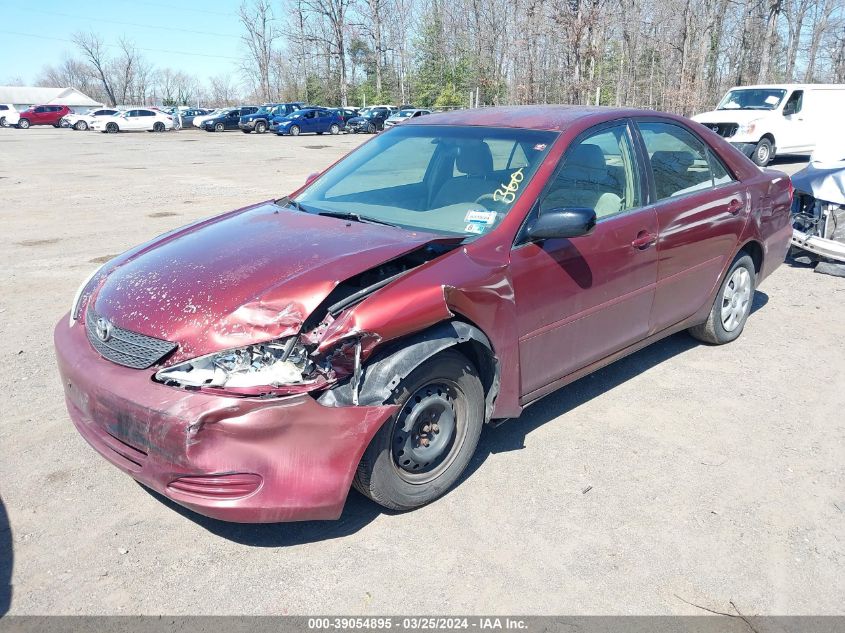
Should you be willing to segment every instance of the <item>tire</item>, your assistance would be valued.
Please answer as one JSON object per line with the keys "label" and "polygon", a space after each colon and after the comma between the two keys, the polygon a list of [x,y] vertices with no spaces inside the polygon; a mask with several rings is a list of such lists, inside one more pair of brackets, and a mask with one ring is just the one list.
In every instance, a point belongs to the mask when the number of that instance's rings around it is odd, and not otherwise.
{"label": "tire", "polygon": [[165,125],[161,121],[154,123],[153,127],[153,131],[159,133],[164,132],[166,129]]}
{"label": "tire", "polygon": [[298,136],[301,131],[298,125],[291,125],[289,129],[289,134],[292,136]]}
{"label": "tire", "polygon": [[214,131],[217,132],[222,132],[226,129],[223,123],[218,123],[214,125]]}
{"label": "tire", "polygon": [[340,133],[340,129],[338,125],[336,124],[332,124],[329,129],[330,134],[334,135],[338,135]]}
{"label": "tire", "polygon": [[74,125],[74,129],[78,131],[86,131],[88,128],[87,122],[80,120]]}
{"label": "tire", "polygon": [[0,117],[0,127],[4,128],[9,127],[9,125],[6,120],[6,117]]}
{"label": "tire", "polygon": [[260,121],[256,123],[255,128],[255,132],[258,134],[264,134],[267,129],[267,125],[262,121]]}
{"label": "tire", "polygon": [[[360,492],[380,505],[393,510],[408,510],[422,506],[445,494],[456,482],[465,469],[475,451],[484,421],[485,397],[481,382],[473,366],[464,355],[451,348],[426,361],[414,370],[397,386],[388,402],[400,405],[399,412],[379,429],[366,449],[355,474],[353,485]],[[436,424],[440,431],[425,430]]]}
{"label": "tire", "polygon": [[111,122],[106,125],[105,131],[112,134],[117,133],[119,132],[119,128],[117,124],[113,122]]}
{"label": "tire", "polygon": [[748,254],[741,252],[730,267],[717,294],[711,311],[705,323],[689,328],[689,333],[698,340],[710,344],[719,345],[731,342],[739,337],[751,312],[756,285],[756,274],[753,261]]}
{"label": "tire", "polygon": [[376,131],[376,127],[371,123],[369,123],[367,127],[367,133],[372,134],[374,134]]}
{"label": "tire", "polygon": [[248,129],[242,129],[241,131],[246,134],[249,134],[250,132],[250,130]]}
{"label": "tire", "polygon": [[767,138],[763,138],[758,143],[751,157],[752,161],[759,166],[764,167],[771,161],[774,156],[773,145]]}
{"label": "tire", "polygon": [[28,119],[22,118],[18,121],[17,127],[20,129],[27,129],[30,127],[30,123]]}

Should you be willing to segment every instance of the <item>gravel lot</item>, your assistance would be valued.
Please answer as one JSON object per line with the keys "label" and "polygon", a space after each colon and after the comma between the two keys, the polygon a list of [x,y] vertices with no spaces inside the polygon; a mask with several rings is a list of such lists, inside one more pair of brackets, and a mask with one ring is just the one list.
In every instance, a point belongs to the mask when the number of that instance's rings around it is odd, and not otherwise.
{"label": "gravel lot", "polygon": [[[13,614],[376,614],[380,613],[613,614],[702,614],[687,602],[731,612],[730,601],[745,614],[845,614],[845,281],[784,264],[761,288],[745,334],[734,345],[703,347],[684,334],[674,336],[542,400],[517,420],[484,432],[479,450],[462,485],[431,506],[406,514],[385,513],[353,491],[339,522],[249,526],[226,524],[199,517],[149,493],[98,456],[75,432],[66,414],[52,347],[52,326],[67,309],[77,285],[93,267],[129,247],[192,220],[290,192],[311,172],[325,167],[363,140],[356,136],[291,138],[191,131],[165,134],[107,135],[35,127],[28,131],[0,128],[0,205],[4,280],[0,300],[0,379],[5,386],[0,423],[0,491],[11,528],[0,524],[0,594],[11,573]],[[778,166],[794,173],[801,161]]]}

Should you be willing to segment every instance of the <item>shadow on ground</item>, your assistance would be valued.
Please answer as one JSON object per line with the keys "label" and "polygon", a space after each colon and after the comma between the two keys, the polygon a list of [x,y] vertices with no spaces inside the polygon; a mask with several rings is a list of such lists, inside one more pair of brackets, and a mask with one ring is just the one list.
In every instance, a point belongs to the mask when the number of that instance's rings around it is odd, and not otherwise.
{"label": "shadow on ground", "polygon": [[[544,398],[541,406],[529,407],[519,418],[496,428],[485,428],[473,459],[457,485],[473,474],[492,455],[524,448],[527,435],[544,424],[609,391],[655,366],[696,347],[699,343],[683,331],[655,343],[592,374]],[[279,524],[240,524],[224,522],[199,515],[152,491],[144,488],[159,501],[198,525],[219,536],[245,545],[257,547],[283,547],[339,538],[355,533],[382,514],[393,514],[372,502],[353,490],[350,494],[341,517],[336,521],[320,521]],[[768,303],[768,295],[757,290],[752,307],[752,314]]]}
{"label": "shadow on ground", "polygon": [[13,557],[12,534],[9,518],[4,504],[2,498],[0,498],[0,617],[7,613],[11,605],[12,591],[12,579]]}

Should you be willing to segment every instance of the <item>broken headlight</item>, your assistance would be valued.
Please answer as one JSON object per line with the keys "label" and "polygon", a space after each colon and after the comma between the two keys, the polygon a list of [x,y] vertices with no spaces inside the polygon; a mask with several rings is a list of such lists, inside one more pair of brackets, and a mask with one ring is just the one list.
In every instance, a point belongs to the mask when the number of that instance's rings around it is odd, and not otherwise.
{"label": "broken headlight", "polygon": [[180,363],[160,370],[154,375],[157,381],[173,386],[228,390],[245,395],[271,392],[276,388],[295,385],[306,385],[314,381],[315,366],[297,336],[281,341],[274,341],[211,354]]}

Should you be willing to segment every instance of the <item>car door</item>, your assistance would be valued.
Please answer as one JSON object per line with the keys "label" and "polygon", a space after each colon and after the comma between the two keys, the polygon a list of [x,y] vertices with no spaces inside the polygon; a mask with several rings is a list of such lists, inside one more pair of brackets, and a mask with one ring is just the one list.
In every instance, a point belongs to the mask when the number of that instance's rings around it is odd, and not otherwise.
{"label": "car door", "polygon": [[238,129],[238,123],[242,114],[241,110],[233,110],[227,114],[224,120],[224,128],[227,130],[231,130]]}
{"label": "car door", "polygon": [[744,186],[728,170],[713,150],[688,128],[679,122],[644,117],[635,121],[650,165],[649,173],[658,225],[658,251],[657,282],[650,331],[657,332],[678,323],[697,312],[707,300],[729,258],[734,252],[748,217],[750,206]]}
{"label": "car door", "polygon": [[779,134],[775,139],[778,152],[793,151],[802,151],[812,149],[813,143],[805,116],[804,109],[804,90],[794,90],[787,99],[781,112],[781,118]]}
{"label": "car door", "polygon": [[40,125],[44,124],[47,117],[47,106],[39,106],[34,109],[31,123],[34,125]]}
{"label": "car door", "polygon": [[647,187],[642,160],[637,151],[631,124],[624,119],[592,128],[571,144],[530,215],[529,219],[552,209],[586,207],[596,210],[597,225],[591,234],[571,239],[549,239],[533,243],[524,234],[518,237],[511,254],[511,272],[516,304],[521,384],[524,403],[552,390],[556,381],[642,339],[647,335],[657,273],[657,255],[654,246],[657,236],[656,211],[644,205]]}
{"label": "car door", "polygon": [[306,133],[316,132],[316,111],[312,110],[308,110],[303,114],[301,121],[301,132]]}

